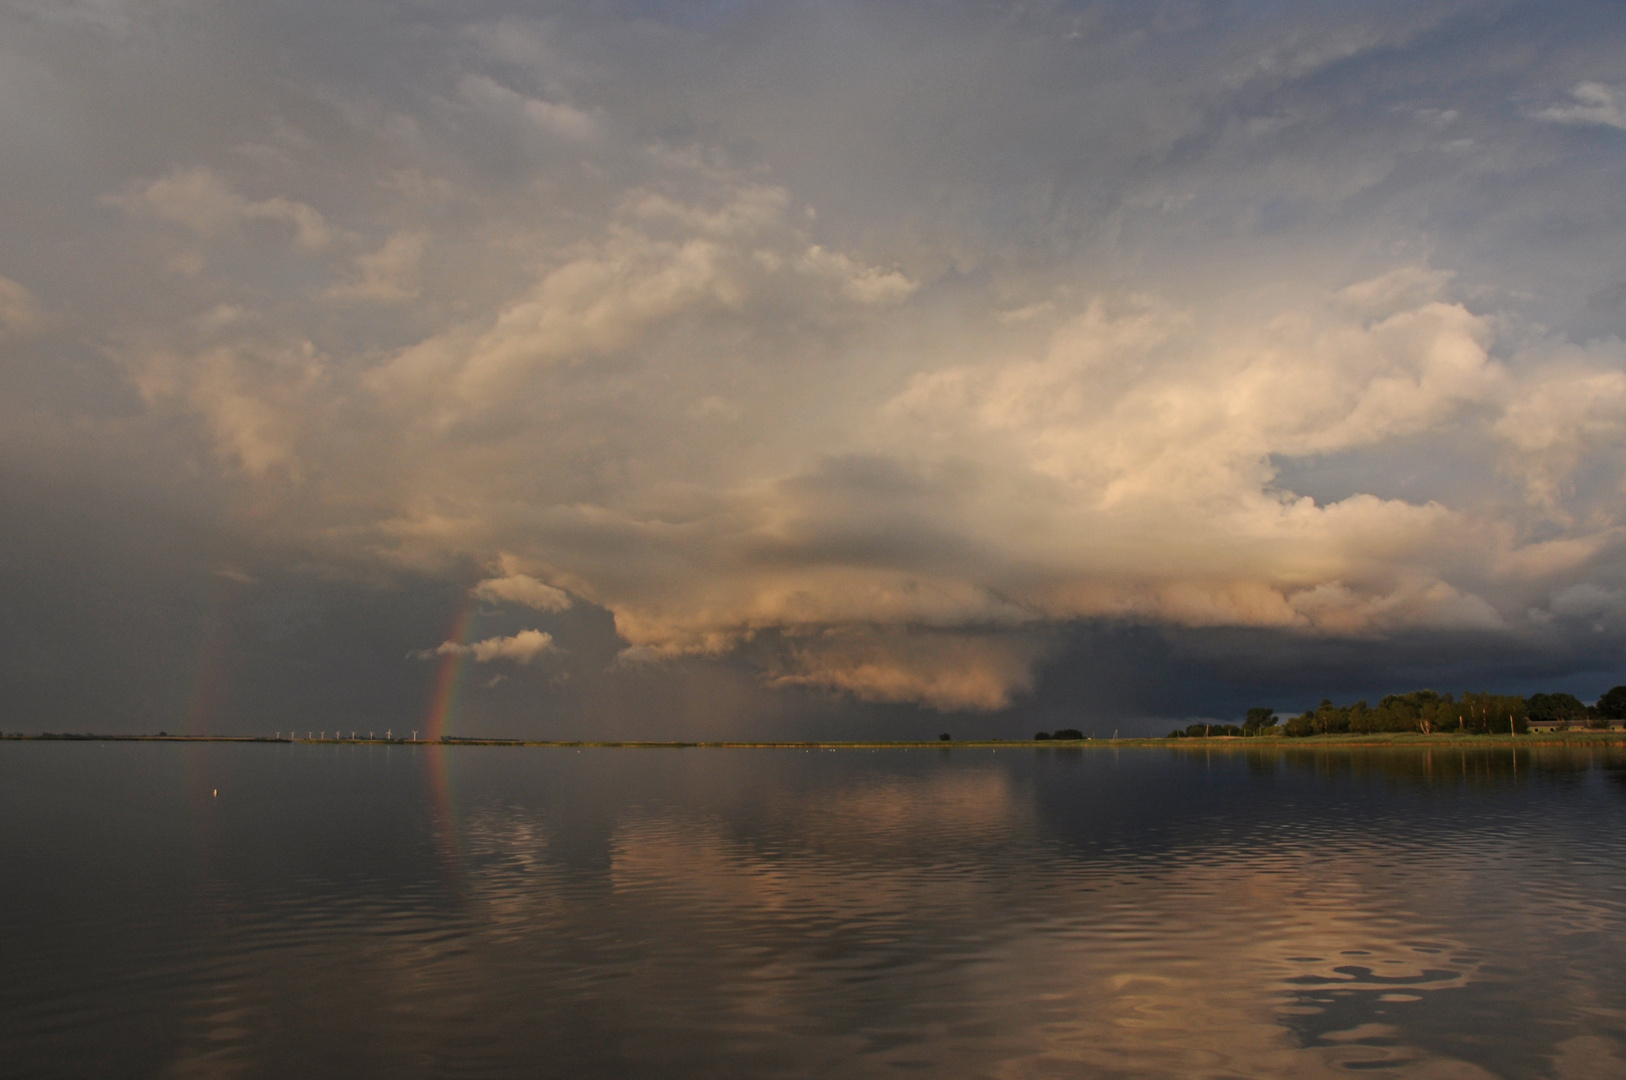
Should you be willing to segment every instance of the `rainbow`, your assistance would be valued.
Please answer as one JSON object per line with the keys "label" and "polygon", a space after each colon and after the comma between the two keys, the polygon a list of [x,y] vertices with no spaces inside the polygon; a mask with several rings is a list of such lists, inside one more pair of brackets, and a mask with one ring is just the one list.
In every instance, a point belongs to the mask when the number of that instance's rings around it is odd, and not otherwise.
{"label": "rainbow", "polygon": [[461,845],[445,752],[440,742],[454,708],[465,659],[462,647],[467,644],[476,604],[470,589],[456,612],[446,634],[445,642],[455,646],[440,656],[423,733],[430,746],[421,748],[433,833],[447,879],[454,892],[461,889]]}
{"label": "rainbow", "polygon": [[464,654],[460,649],[465,646],[476,603],[470,594],[465,599],[453,619],[445,639],[447,643],[457,646],[457,650],[449,650],[441,656],[428,711],[424,725],[425,738],[429,741],[439,741],[445,733],[447,721],[454,707],[459,681],[464,665]]}
{"label": "rainbow", "polygon": [[201,635],[191,674],[187,711],[183,718],[179,718],[180,732],[188,734],[210,734],[226,714],[230,701],[229,689],[232,672],[231,625],[242,587],[218,571],[210,584],[208,602],[201,628]]}

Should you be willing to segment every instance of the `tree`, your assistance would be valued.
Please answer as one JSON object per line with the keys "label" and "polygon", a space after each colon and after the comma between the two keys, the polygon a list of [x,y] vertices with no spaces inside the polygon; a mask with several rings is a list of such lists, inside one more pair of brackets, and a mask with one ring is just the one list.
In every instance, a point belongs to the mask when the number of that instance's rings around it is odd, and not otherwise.
{"label": "tree", "polygon": [[1388,695],[1381,700],[1372,719],[1373,731],[1418,731],[1429,733],[1434,727],[1445,723],[1448,717],[1454,727],[1457,715],[1453,708],[1454,703],[1451,694],[1442,695],[1432,690],[1419,690],[1400,695]]}
{"label": "tree", "polygon": [[1036,741],[1047,741],[1052,738],[1051,733],[1040,731],[1033,736]]}
{"label": "tree", "polygon": [[1461,695],[1448,719],[1456,722],[1450,725],[1458,730],[1479,734],[1504,734],[1527,731],[1527,701],[1518,695],[1499,695],[1486,692],[1469,692]]}
{"label": "tree", "polygon": [[[1315,711],[1312,718],[1313,730],[1319,734],[1336,734],[1347,733],[1350,729],[1350,709],[1338,706],[1324,698],[1320,705]],[[1361,709],[1365,711],[1365,703],[1361,702]]]}
{"label": "tree", "polygon": [[951,741],[951,736],[947,733],[943,733],[938,736],[940,741]]}
{"label": "tree", "polygon": [[1584,724],[1587,719],[1587,708],[1579,699],[1568,693],[1537,693],[1527,699],[1529,720],[1544,722],[1555,722],[1565,726],[1572,724]]}
{"label": "tree", "polygon": [[1596,704],[1597,715],[1606,720],[1626,720],[1626,685],[1613,687],[1599,698]]}
{"label": "tree", "polygon": [[1082,732],[1076,729],[1059,729],[1051,734],[1052,740],[1081,740],[1085,737]]}
{"label": "tree", "polygon": [[1277,723],[1277,719],[1274,708],[1262,707],[1248,708],[1242,728],[1242,734],[1249,736],[1256,735],[1266,729],[1274,727]]}
{"label": "tree", "polygon": [[1290,719],[1283,725],[1284,734],[1290,737],[1304,737],[1315,733],[1315,713],[1306,713]]}

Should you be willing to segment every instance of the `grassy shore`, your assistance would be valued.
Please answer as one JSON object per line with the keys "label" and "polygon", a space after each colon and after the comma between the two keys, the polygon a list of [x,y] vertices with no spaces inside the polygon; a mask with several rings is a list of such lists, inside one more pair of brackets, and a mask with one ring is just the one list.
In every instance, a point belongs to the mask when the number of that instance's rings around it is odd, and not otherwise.
{"label": "grassy shore", "polygon": [[1318,735],[1292,738],[1280,735],[1250,738],[1224,737],[1213,739],[1176,739],[1148,740],[1153,743],[1188,746],[1195,749],[1211,743],[1246,749],[1267,746],[1287,749],[1304,748],[1436,747],[1537,746],[1626,746],[1626,730],[1572,730],[1520,734],[1461,734],[1449,732],[1423,734],[1414,732]]}
{"label": "grassy shore", "polygon": [[1508,735],[1391,733],[1323,735],[1289,738],[1278,734],[1254,737],[1084,739],[1080,740],[1001,740],[997,739],[830,741],[653,741],[525,740],[458,738],[437,742],[406,739],[278,738],[267,736],[37,734],[4,733],[0,738],[6,741],[288,743],[343,745],[460,746],[598,749],[795,749],[807,750],[982,749],[1080,750],[1138,748],[1171,748],[1185,750],[1280,750],[1430,747],[1553,746],[1626,746],[1626,731],[1575,730]]}

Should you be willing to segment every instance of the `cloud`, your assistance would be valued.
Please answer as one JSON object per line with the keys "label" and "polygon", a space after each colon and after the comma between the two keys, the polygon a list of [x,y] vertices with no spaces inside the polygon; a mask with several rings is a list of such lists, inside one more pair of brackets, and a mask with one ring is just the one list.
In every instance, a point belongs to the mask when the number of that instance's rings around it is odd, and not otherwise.
{"label": "cloud", "polygon": [[415,279],[428,242],[427,234],[417,231],[403,231],[393,235],[377,250],[357,256],[354,262],[354,273],[350,280],[336,284],[328,289],[326,295],[335,300],[358,302],[397,303],[409,300],[418,295],[419,289]]}
{"label": "cloud", "polygon": [[1617,612],[1620,608],[1621,595],[1619,590],[1605,588],[1591,582],[1580,582],[1560,590],[1552,596],[1547,608],[1554,614],[1581,617]]}
{"label": "cloud", "polygon": [[[999,461],[1048,489],[1050,509],[1025,508],[1026,531],[997,537],[1004,556],[1047,567],[1032,590],[1001,585],[1001,594],[1053,617],[1132,613],[1195,624],[1332,626],[1324,601],[1297,605],[1296,594],[1340,582],[1341,595],[1387,596],[1401,568],[1444,537],[1456,519],[1444,506],[1357,495],[1324,506],[1273,488],[1272,459],[1352,452],[1453,422],[1463,410],[1512,399],[1507,372],[1486,355],[1486,325],[1461,306],[1413,297],[1355,314],[1342,311],[1339,297],[1262,317],[1200,321],[1151,297],[1098,300],[1056,330],[1039,358],[950,367],[918,375],[886,408],[919,448],[975,447],[983,461]],[[1392,291],[1381,281],[1356,291],[1363,298]],[[998,512],[979,499],[976,516]],[[977,529],[969,513],[956,528]]]}
{"label": "cloud", "polygon": [[202,417],[216,456],[239,467],[248,477],[298,479],[306,468],[301,446],[305,434],[331,423],[331,386],[327,383],[328,364],[310,341],[283,342],[241,338],[184,352],[164,350],[132,353],[124,362],[133,384],[149,405]]}
{"label": "cloud", "polygon": [[30,291],[16,281],[0,276],[0,341],[35,334],[48,327],[53,321],[46,309]]}
{"label": "cloud", "polygon": [[469,656],[479,663],[486,663],[498,660],[508,660],[523,665],[546,653],[557,651],[551,635],[537,630],[523,630],[511,636],[491,638],[467,644],[448,641],[433,649],[413,654],[420,659],[431,659],[437,656],[452,655]]}
{"label": "cloud", "polygon": [[127,0],[53,0],[46,2],[39,0],[22,0],[17,6],[20,12],[32,18],[74,26],[87,26],[114,35],[126,35],[135,23],[149,13],[141,9],[149,6]]}
{"label": "cloud", "polygon": [[916,291],[919,285],[897,270],[886,271],[857,264],[850,256],[837,252],[830,252],[818,245],[812,245],[800,256],[799,265],[804,273],[825,278],[836,282],[843,295],[860,303],[883,305],[900,303]]}
{"label": "cloud", "polygon": [[1572,102],[1533,111],[1530,115],[1537,119],[1569,125],[1600,125],[1626,130],[1626,93],[1619,87],[1596,82],[1582,82],[1571,90]]}
{"label": "cloud", "polygon": [[458,92],[464,102],[488,114],[559,139],[578,142],[592,139],[598,132],[598,124],[589,114],[570,106],[527,97],[505,87],[489,77],[471,75],[461,81]]}
{"label": "cloud", "polygon": [[726,179],[709,184],[709,204],[680,202],[658,194],[635,190],[623,201],[606,236],[578,246],[483,328],[457,327],[404,350],[369,377],[374,391],[401,403],[433,396],[437,415],[443,424],[491,409],[506,409],[550,379],[557,364],[582,364],[658,348],[651,339],[707,321],[748,327],[769,310],[796,310],[801,321],[842,319],[843,309],[898,303],[914,289],[897,271],[884,272],[843,255],[808,246],[799,227],[789,218],[787,193],[778,188]]}
{"label": "cloud", "polygon": [[1566,485],[1583,464],[1619,442],[1626,431],[1626,372],[1619,367],[1626,354],[1618,342],[1597,344],[1592,349],[1566,349],[1550,359],[1512,395],[1493,429],[1512,451],[1508,467],[1523,478],[1532,496],[1547,506],[1557,506]]}
{"label": "cloud", "polygon": [[572,605],[568,594],[523,574],[511,574],[505,577],[489,579],[481,582],[473,589],[472,596],[487,600],[516,603],[539,610],[554,612],[566,610]]}
{"label": "cloud", "polygon": [[866,700],[886,702],[922,702],[941,710],[991,710],[1009,706],[1014,695],[1031,689],[1035,664],[1047,651],[1041,641],[1006,636],[907,633],[858,629],[837,631],[793,641],[771,683],[778,686],[805,686],[847,692]]}
{"label": "cloud", "polygon": [[[655,216],[718,239],[695,286],[668,287],[684,241],[615,238],[661,254],[602,275],[603,249],[545,275],[536,299],[499,317],[496,328],[433,345],[441,373],[430,381],[419,344],[362,377],[380,405],[374,422],[423,429],[436,454],[395,461],[404,501],[377,525],[401,558],[421,565],[460,550],[498,560],[504,572],[474,588],[478,598],[563,611],[571,592],[609,610],[632,659],[725,655],[767,634],[783,635],[763,674],[772,685],[835,689],[872,701],[920,701],[939,708],[1003,708],[1032,685],[1046,625],[1103,617],[1368,638],[1418,630],[1500,632],[1510,624],[1487,589],[1516,565],[1539,578],[1543,562],[1485,508],[1355,493],[1325,503],[1276,487],[1273,461],[1359,454],[1446,428],[1465,432],[1528,484],[1533,507],[1552,500],[1595,442],[1613,437],[1608,390],[1620,376],[1584,352],[1514,368],[1490,354],[1496,332],[1485,318],[1445,296],[1450,277],[1416,266],[1279,306],[1185,309],[1150,294],[1096,296],[1025,350],[917,370],[894,393],[869,400],[868,452],[813,460],[765,481],[713,452],[698,461],[708,481],[662,479],[659,439],[641,453],[644,482],[575,502],[541,500],[516,477],[556,484],[547,435],[514,409],[597,385],[600,374],[558,360],[660,348],[658,327],[699,312],[727,323],[749,320],[761,286],[742,277],[738,293],[718,294],[733,236],[754,244],[782,226],[778,211],[748,197],[708,213],[675,204]],[[310,406],[339,393],[308,372],[275,399],[239,397],[240,363],[206,352],[189,388],[170,389],[211,414],[219,442],[249,470],[298,469],[293,431],[324,412]],[[614,411],[645,416],[651,433],[669,429],[667,400],[621,398]],[[591,299],[552,296],[553,275],[592,267]],[[774,440],[754,397],[739,422],[753,440]],[[459,514],[424,516],[413,504],[428,494]],[[1510,612],[1530,607],[1522,592],[1503,602]],[[520,570],[543,565],[554,586]],[[587,397],[585,418],[606,405]]]}
{"label": "cloud", "polygon": [[367,582],[410,580],[486,601],[613,624],[629,685],[698,667],[748,668],[791,701],[837,695],[954,709],[1011,707],[1039,687],[1055,641],[1085,621],[1368,649],[1415,634],[1551,647],[1529,621],[1583,581],[1625,598],[1626,315],[1597,298],[1622,277],[1615,142],[1600,140],[1583,166],[1553,155],[1548,122],[1619,125],[1620,88],[1596,82],[1533,114],[1506,109],[1572,84],[1608,25],[1586,12],[1545,13],[1549,50],[1532,60],[1516,19],[1465,20],[1450,0],[1388,6],[1299,5],[1285,15],[1045,4],[997,16],[977,6],[894,8],[836,1],[702,19],[576,4],[535,19],[493,8],[406,23],[391,7],[346,7],[309,49],[305,23],[280,24],[275,75],[233,61],[273,31],[211,10],[179,22],[118,19],[129,65],[109,65],[87,26],[0,12],[18,61],[0,66],[0,128],[32,179],[7,185],[13,234],[0,287],[8,470],[77,473],[146,507],[181,506],[260,553],[230,556],[268,582],[278,561]]}
{"label": "cloud", "polygon": [[330,244],[335,236],[323,216],[308,204],[278,196],[256,201],[243,197],[207,167],[174,168],[170,173],[124,194],[106,196],[103,201],[136,216],[147,217],[186,229],[199,237],[212,240],[235,234],[244,223],[258,220],[278,222],[291,227],[295,244],[308,251],[319,251]]}

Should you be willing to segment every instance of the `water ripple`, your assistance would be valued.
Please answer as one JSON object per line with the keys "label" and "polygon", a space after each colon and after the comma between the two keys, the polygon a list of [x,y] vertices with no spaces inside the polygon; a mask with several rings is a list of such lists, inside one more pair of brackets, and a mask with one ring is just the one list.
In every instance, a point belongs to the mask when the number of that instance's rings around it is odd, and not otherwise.
{"label": "water ripple", "polygon": [[[1516,763],[1487,754],[1385,755],[993,754],[445,751],[396,759],[325,751],[281,756],[222,746],[182,762],[170,747],[111,748],[91,762],[63,747],[0,747],[0,920],[8,978],[0,988],[0,1073],[9,1076],[896,1076],[1317,1076],[1378,1069],[1414,1076],[1603,1076],[1626,1061],[1626,811],[1620,761],[1606,755],[1530,755]],[[199,799],[189,788],[201,774],[230,797]]]}

